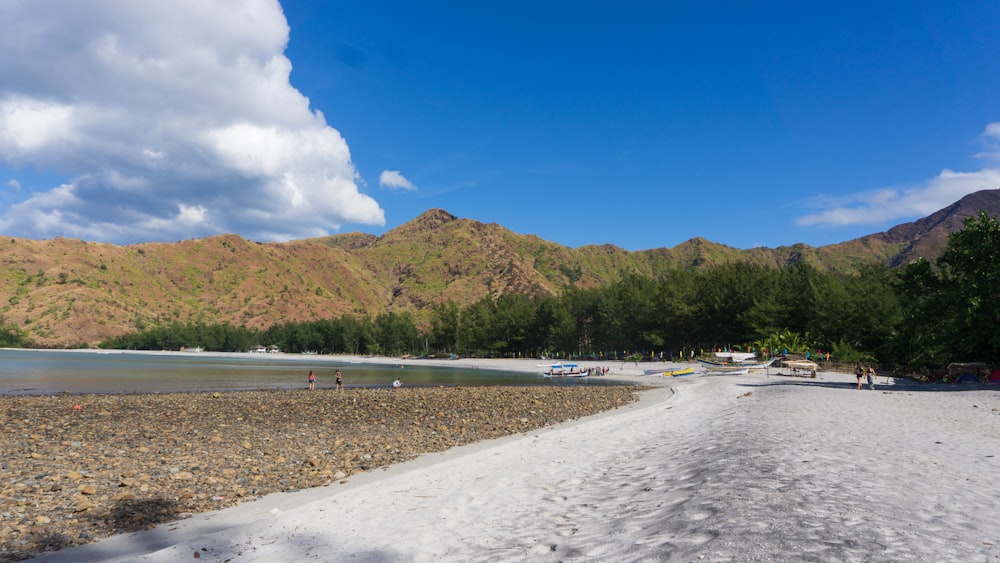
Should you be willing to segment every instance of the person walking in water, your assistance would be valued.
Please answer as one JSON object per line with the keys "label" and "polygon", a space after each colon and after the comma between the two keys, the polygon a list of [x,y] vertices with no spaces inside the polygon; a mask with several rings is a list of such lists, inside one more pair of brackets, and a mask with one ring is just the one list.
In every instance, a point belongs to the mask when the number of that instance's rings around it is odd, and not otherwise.
{"label": "person walking in water", "polygon": [[340,370],[338,369],[335,373],[335,389],[337,390],[341,390],[343,389],[342,382],[342,374]]}
{"label": "person walking in water", "polygon": [[313,370],[310,370],[308,377],[309,390],[314,390],[315,388],[316,378]]}

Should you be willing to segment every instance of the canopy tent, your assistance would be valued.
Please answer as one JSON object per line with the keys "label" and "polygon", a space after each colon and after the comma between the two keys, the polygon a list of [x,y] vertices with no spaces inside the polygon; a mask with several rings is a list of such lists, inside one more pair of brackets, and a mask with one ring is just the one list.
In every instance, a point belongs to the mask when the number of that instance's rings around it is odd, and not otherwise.
{"label": "canopy tent", "polygon": [[952,362],[947,367],[948,378],[957,383],[973,383],[985,381],[989,378],[992,380],[987,364],[980,362]]}

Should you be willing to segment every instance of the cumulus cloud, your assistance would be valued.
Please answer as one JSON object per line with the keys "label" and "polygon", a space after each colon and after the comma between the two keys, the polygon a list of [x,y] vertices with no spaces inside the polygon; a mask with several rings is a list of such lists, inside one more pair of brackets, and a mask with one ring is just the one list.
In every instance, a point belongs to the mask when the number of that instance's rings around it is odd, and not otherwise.
{"label": "cumulus cloud", "polygon": [[65,236],[122,243],[189,238],[233,231],[254,240],[285,240],[325,235],[349,223],[384,225],[384,212],[375,200],[359,191],[359,179],[346,141],[289,81],[291,62],[283,55],[290,31],[277,0],[135,2],[131,0],[52,1],[0,3],[0,18],[7,24],[0,45],[0,159],[15,167],[55,172],[68,180],[61,185],[36,189],[24,185],[21,201],[0,210],[0,231],[7,235],[41,238]]}
{"label": "cumulus cloud", "polygon": [[380,186],[392,189],[397,189],[413,191],[418,188],[398,171],[384,170],[380,175],[379,182]]}
{"label": "cumulus cloud", "polygon": [[987,125],[981,137],[984,145],[984,150],[976,155],[982,158],[1000,161],[1000,122],[995,122]]}
{"label": "cumulus cloud", "polygon": [[[897,220],[926,216],[955,202],[967,195],[982,190],[1000,188],[1000,168],[988,167],[974,172],[961,172],[945,169],[935,177],[911,186],[896,188],[887,188],[856,194],[841,198],[821,198],[814,202],[822,211],[799,217],[795,223],[800,226],[841,226],[885,224]],[[1000,123],[987,124],[982,136],[986,149],[976,156],[993,160],[1000,160]]]}

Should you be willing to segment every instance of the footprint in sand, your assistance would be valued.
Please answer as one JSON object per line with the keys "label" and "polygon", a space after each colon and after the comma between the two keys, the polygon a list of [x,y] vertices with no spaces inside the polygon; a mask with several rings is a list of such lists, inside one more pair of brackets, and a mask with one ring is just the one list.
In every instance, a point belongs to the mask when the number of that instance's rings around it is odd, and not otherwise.
{"label": "footprint in sand", "polygon": [[691,510],[685,510],[680,516],[681,519],[692,522],[698,522],[712,517],[718,514],[718,510],[704,509],[695,509]]}
{"label": "footprint in sand", "polygon": [[555,552],[558,546],[554,544],[538,544],[531,549],[531,553],[537,555],[542,555],[550,553]]}
{"label": "footprint in sand", "polygon": [[697,532],[689,534],[680,534],[673,532],[674,533],[654,534],[649,536],[635,539],[635,545],[673,546],[675,551],[676,549],[702,546],[718,538],[719,534],[711,532]]}

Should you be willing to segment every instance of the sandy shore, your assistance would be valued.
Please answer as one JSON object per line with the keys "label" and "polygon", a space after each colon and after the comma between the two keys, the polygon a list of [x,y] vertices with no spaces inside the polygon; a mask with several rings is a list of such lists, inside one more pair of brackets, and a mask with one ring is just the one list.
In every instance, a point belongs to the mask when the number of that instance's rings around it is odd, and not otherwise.
{"label": "sandy shore", "polygon": [[[38,561],[216,561],[243,562],[312,561],[739,561],[762,560],[855,561],[991,561],[1000,559],[1000,460],[1000,390],[983,388],[914,386],[892,383],[874,391],[854,389],[852,376],[822,371],[816,380],[776,376],[698,376],[674,379],[644,377],[621,366],[619,376],[668,385],[645,393],[641,402],[581,420],[432,454],[382,470],[351,476],[346,484],[272,495],[250,503],[39,557]],[[518,369],[531,369],[536,362],[523,361]]]}

